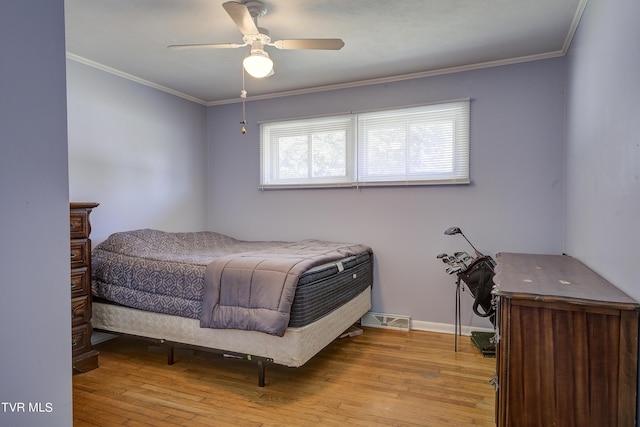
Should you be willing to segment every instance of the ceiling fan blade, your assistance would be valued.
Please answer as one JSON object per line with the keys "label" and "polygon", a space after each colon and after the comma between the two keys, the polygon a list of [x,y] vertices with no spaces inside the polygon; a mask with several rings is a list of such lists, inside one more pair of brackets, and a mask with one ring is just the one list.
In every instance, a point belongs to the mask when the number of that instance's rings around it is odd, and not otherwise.
{"label": "ceiling fan blade", "polygon": [[309,49],[332,50],[340,50],[344,46],[344,42],[340,39],[288,39],[286,40],[279,40],[273,43],[273,46],[279,49]]}
{"label": "ceiling fan blade", "polygon": [[243,35],[256,35],[260,33],[252,17],[250,12],[245,4],[233,1],[229,1],[222,4],[223,7],[237,26]]}
{"label": "ceiling fan blade", "polygon": [[214,44],[193,44],[171,45],[167,46],[167,48],[175,50],[180,50],[201,49],[216,49],[235,48],[239,48],[247,45],[248,44],[224,43],[218,43]]}

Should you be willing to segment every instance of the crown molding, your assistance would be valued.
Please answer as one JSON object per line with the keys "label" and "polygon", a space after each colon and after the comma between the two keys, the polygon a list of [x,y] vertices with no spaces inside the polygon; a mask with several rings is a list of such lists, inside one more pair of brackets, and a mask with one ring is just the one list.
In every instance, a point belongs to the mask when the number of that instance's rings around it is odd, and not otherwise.
{"label": "crown molding", "polygon": [[[453,67],[421,72],[344,83],[307,88],[303,89],[279,92],[261,95],[249,96],[243,99],[247,102],[308,94],[396,82],[476,70],[560,57],[566,55],[566,49],[547,53],[467,65],[458,67]],[[66,55],[68,59],[135,82],[159,90],[204,106],[216,106],[243,102],[242,98],[236,98],[213,101],[206,101],[163,86],[80,56],[67,52]]]}
{"label": "crown molding", "polygon": [[581,20],[581,18],[588,2],[588,0],[580,0],[579,4],[573,19],[562,49],[562,50],[565,55],[568,51],[571,44],[576,31]]}
{"label": "crown molding", "polygon": [[[496,67],[520,63],[554,58],[564,56],[566,52],[563,50],[547,53],[507,59],[467,65],[458,67],[453,67],[422,72],[364,80],[350,82],[332,85],[328,85],[289,91],[280,92],[262,95],[248,96],[244,99],[247,101],[254,101],[299,95],[343,89],[396,82],[435,76]],[[223,100],[206,102],[206,106],[214,106],[242,102],[242,98],[235,98]]]}
{"label": "crown molding", "polygon": [[203,100],[152,82],[119,70],[97,62],[66,51],[66,58],[73,61],[89,66],[140,84],[151,87],[156,89],[193,102],[206,106],[207,102]]}

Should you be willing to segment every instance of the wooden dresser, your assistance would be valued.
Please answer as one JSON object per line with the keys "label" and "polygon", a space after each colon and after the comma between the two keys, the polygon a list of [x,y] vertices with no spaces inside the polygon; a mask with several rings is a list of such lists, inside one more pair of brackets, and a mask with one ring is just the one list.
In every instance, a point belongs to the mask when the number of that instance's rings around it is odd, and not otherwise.
{"label": "wooden dresser", "polygon": [[92,314],[91,297],[91,241],[89,237],[91,230],[89,216],[93,208],[97,207],[98,203],[72,203],[70,205],[70,230],[71,296],[72,344],[73,367],[75,371],[84,372],[89,371],[98,367],[98,352],[93,349],[91,343],[92,326],[90,322]]}
{"label": "wooden dresser", "polygon": [[556,426],[562,427],[581,426],[635,426],[636,412],[639,304],[574,258],[562,255],[544,255],[500,253],[497,257],[494,293],[497,300],[497,374],[496,416],[497,426],[523,427]]}

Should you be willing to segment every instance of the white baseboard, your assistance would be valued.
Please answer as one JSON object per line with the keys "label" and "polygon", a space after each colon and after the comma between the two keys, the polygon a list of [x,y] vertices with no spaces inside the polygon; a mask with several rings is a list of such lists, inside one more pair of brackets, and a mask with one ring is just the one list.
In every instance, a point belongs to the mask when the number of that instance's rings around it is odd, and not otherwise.
{"label": "white baseboard", "polygon": [[[361,322],[362,327],[363,326],[392,329],[411,330],[425,331],[452,334],[455,334],[455,325],[449,324],[421,321],[412,319],[408,316],[403,315],[380,313],[368,312],[362,317]],[[460,329],[463,336],[470,336],[472,331],[489,332],[493,332],[493,328],[466,326],[462,325]],[[401,324],[402,327],[397,327]]]}
{"label": "white baseboard", "polygon": [[[451,334],[455,334],[455,325],[451,324],[447,324],[431,322],[412,320],[411,323],[411,330],[415,330],[424,331],[444,333]],[[489,332],[495,331],[491,328],[467,326],[463,325],[461,327],[461,334],[464,336],[470,336],[472,331]]]}

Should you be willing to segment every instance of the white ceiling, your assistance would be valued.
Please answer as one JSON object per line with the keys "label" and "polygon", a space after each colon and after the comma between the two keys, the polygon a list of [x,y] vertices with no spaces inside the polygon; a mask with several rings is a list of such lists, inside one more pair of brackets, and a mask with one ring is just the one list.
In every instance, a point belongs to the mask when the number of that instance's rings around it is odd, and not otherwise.
{"label": "white ceiling", "polygon": [[[270,30],[273,39],[310,38],[342,38],[346,45],[339,51],[267,49],[275,64],[275,75],[264,79],[244,78],[249,99],[314,90],[325,87],[340,87],[455,71],[560,56],[566,52],[587,0],[265,0],[267,14],[259,20],[259,25]],[[67,54],[69,58],[115,73],[207,105],[238,101],[242,85],[242,60],[250,48],[203,50],[169,50],[167,45],[194,43],[242,43],[242,35],[221,5],[227,0],[65,0]]]}

